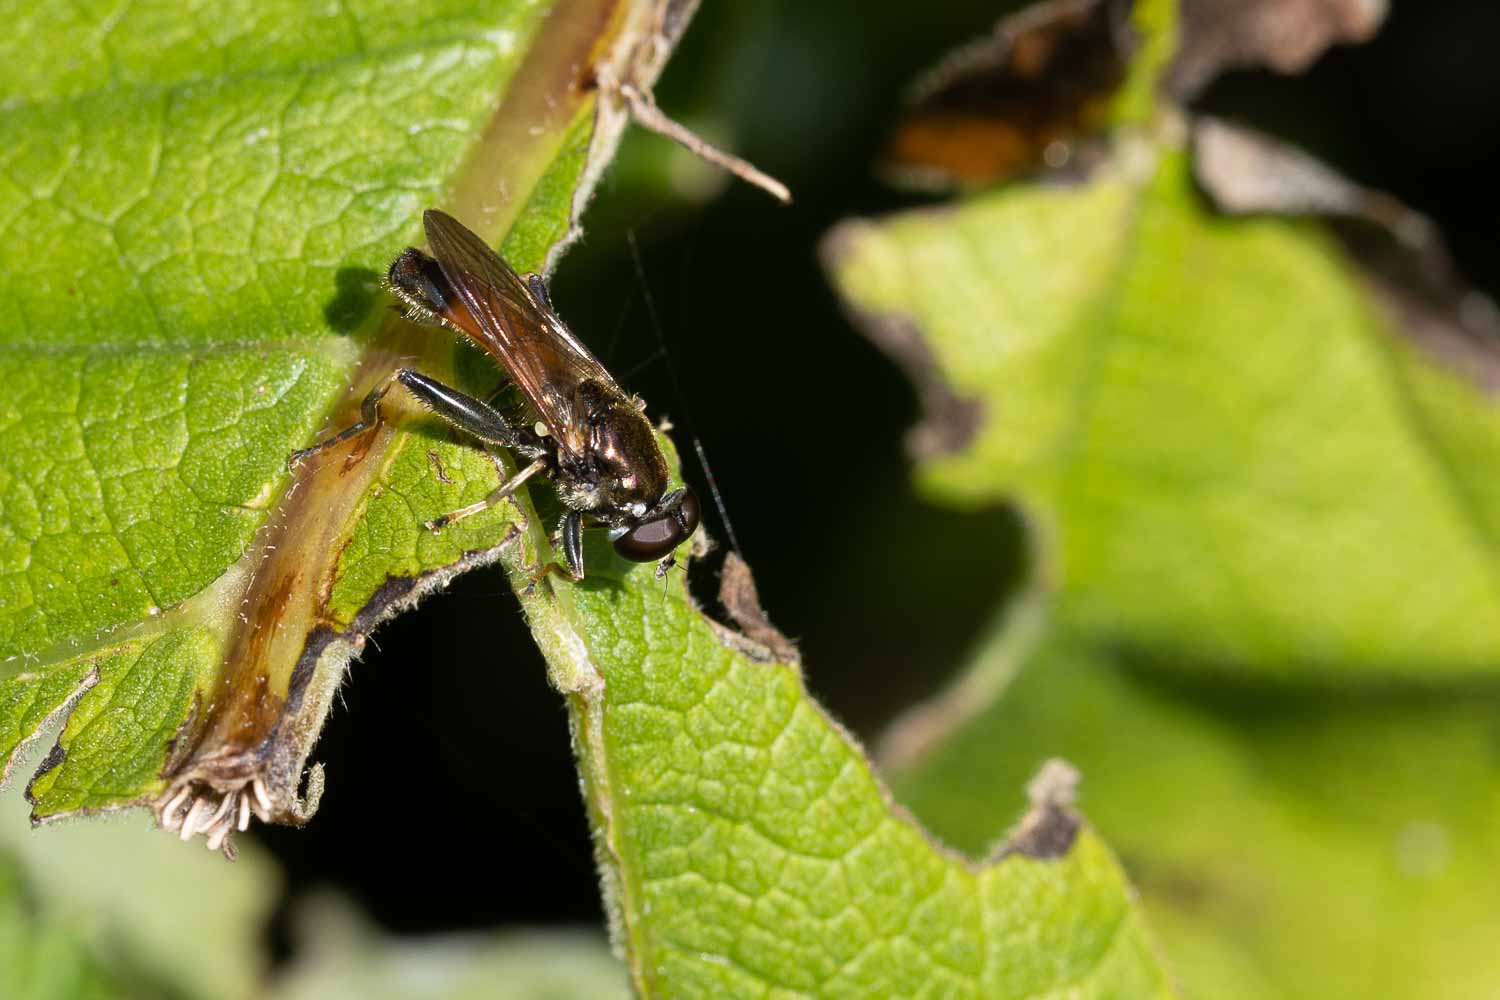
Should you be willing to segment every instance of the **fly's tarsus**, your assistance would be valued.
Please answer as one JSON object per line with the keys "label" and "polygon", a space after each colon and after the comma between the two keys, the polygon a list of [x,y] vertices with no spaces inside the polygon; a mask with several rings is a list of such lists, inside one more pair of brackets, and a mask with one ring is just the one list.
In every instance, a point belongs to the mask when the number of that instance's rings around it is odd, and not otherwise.
{"label": "fly's tarsus", "polygon": [[[359,420],[328,438],[318,442],[307,448],[293,452],[288,459],[288,469],[294,469],[308,459],[322,452],[375,429],[381,422],[379,404],[404,369],[399,369],[381,380],[366,396],[361,404],[361,415]],[[363,449],[356,449],[345,461],[346,468],[363,455]]]}

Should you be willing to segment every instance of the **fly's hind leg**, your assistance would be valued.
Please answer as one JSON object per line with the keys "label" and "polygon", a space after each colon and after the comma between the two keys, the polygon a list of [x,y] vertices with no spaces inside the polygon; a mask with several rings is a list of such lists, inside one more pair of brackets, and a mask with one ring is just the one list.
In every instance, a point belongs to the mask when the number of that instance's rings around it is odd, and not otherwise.
{"label": "fly's hind leg", "polygon": [[[489,446],[500,446],[523,454],[534,460],[484,499],[428,521],[425,527],[436,533],[449,524],[481,512],[511,496],[525,481],[547,468],[546,452],[525,441],[494,406],[412,369],[398,368],[378,384],[365,398],[361,406],[361,417],[356,423],[309,448],[293,453],[288,462],[293,465],[326,449],[374,429],[381,421],[379,404],[395,383],[401,385],[421,404],[446,423]],[[356,461],[360,453],[356,452],[345,463]]]}
{"label": "fly's hind leg", "polygon": [[[287,458],[288,469],[293,469],[307,459],[350,439],[366,433],[378,426],[381,420],[379,404],[402,370],[397,370],[384,378],[367,394],[361,404],[361,415],[359,420],[335,434],[308,447],[294,452]],[[354,463],[362,453],[362,449],[356,449],[345,461],[345,468]]]}
{"label": "fly's hind leg", "polygon": [[446,423],[486,444],[514,449],[521,444],[519,437],[502,413],[490,404],[411,369],[398,369],[396,376],[403,386],[423,405]]}
{"label": "fly's hind leg", "polygon": [[[309,447],[295,452],[287,459],[290,468],[321,452],[374,429],[381,423],[380,403],[394,385],[400,384],[425,407],[447,423],[487,444],[513,448],[520,443],[517,435],[500,412],[490,405],[412,369],[398,368],[379,382],[362,400],[360,420],[328,438]],[[346,460],[346,467],[358,459],[363,452],[357,451]]]}

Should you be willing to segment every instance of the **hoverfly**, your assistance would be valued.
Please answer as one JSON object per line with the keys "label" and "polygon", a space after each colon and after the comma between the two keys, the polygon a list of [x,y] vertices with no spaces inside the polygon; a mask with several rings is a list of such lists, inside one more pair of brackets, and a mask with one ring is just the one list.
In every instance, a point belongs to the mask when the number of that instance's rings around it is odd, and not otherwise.
{"label": "hoverfly", "polygon": [[566,510],[558,529],[568,573],[576,580],[584,577],[582,533],[585,518],[608,527],[615,551],[634,562],[658,561],[658,575],[670,567],[672,551],[696,530],[700,517],[699,501],[690,487],[669,490],[669,470],[639,398],[627,394],[555,312],[541,275],[521,276],[476,235],[443,211],[427,210],[422,219],[431,254],[409,247],[392,262],[385,282],[409,322],[446,328],[466,337],[496,359],[525,402],[523,420],[412,369],[398,367],[364,398],[359,421],[329,438],[290,456],[292,464],[378,426],[380,400],[398,383],[438,417],[486,445],[499,445],[531,461],[483,500],[429,522],[432,531],[503,501],[535,474],[550,477]]}

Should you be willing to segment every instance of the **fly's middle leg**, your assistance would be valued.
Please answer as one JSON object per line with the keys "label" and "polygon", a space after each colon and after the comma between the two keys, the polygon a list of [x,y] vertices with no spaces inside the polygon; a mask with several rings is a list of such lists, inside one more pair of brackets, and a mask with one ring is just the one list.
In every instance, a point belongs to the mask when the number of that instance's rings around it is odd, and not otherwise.
{"label": "fly's middle leg", "polygon": [[482,512],[498,504],[515,493],[518,488],[534,475],[545,470],[548,462],[545,458],[537,458],[481,500],[428,521],[425,526],[432,532],[437,533],[450,524]]}

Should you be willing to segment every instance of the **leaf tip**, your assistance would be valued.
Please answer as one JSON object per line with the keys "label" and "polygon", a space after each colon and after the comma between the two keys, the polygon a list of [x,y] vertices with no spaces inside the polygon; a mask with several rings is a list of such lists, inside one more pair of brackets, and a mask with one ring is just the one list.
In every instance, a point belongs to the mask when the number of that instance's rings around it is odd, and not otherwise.
{"label": "leaf tip", "polygon": [[795,644],[771,622],[760,601],[752,572],[747,562],[734,551],[726,553],[720,575],[719,601],[743,637],[763,649],[745,651],[755,659],[767,659],[766,653],[776,661],[800,667],[800,654]]}

